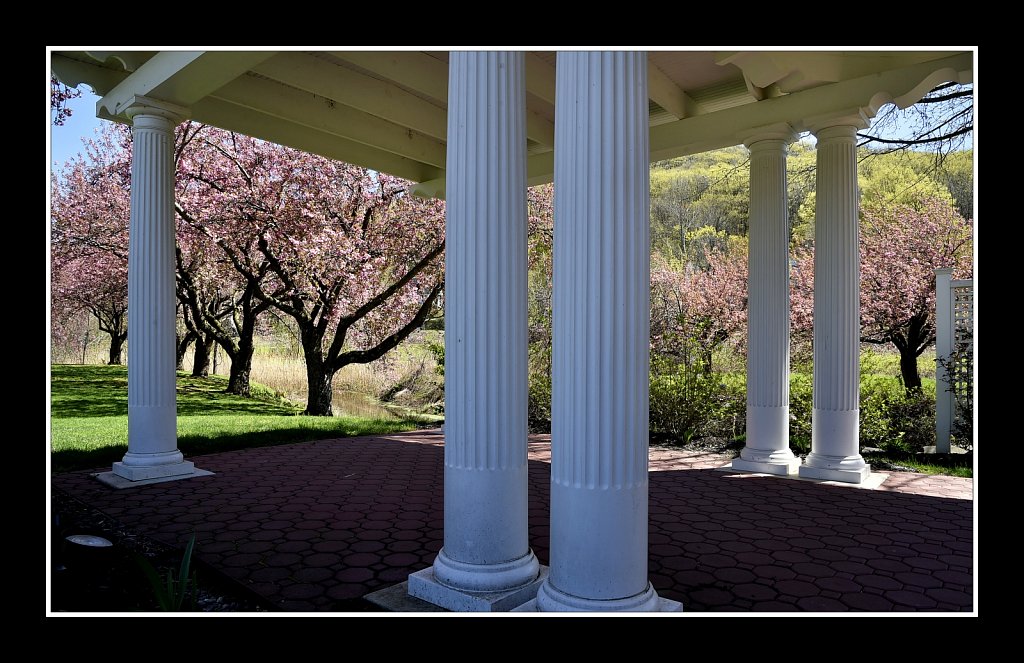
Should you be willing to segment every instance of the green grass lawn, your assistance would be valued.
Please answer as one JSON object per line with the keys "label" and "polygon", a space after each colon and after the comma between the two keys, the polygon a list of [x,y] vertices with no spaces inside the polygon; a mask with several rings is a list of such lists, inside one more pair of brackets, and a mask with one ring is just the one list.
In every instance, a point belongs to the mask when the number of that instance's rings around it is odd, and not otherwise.
{"label": "green grass lawn", "polygon": [[899,465],[911,468],[921,473],[930,474],[946,475],[960,477],[969,478],[973,478],[973,466],[963,465],[945,466],[911,460],[900,460],[895,462]]}
{"label": "green grass lawn", "polygon": [[[316,439],[399,432],[438,425],[437,418],[413,416],[393,419],[370,419],[354,417],[309,417],[300,415],[301,407],[278,397],[264,387],[253,383],[253,398],[245,398],[224,393],[227,382],[223,377],[196,378],[178,372],[177,391],[177,421],[178,447],[187,456],[243,448],[281,444]],[[57,472],[100,467],[121,459],[127,449],[127,368],[118,366],[52,365],[51,370],[51,437],[52,469]]]}

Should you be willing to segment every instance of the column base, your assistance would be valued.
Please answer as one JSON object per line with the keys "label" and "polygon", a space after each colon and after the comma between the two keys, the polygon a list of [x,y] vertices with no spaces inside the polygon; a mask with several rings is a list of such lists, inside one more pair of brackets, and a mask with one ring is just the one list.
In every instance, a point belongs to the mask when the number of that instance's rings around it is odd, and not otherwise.
{"label": "column base", "polygon": [[538,573],[535,579],[524,585],[510,590],[500,591],[471,592],[457,589],[443,584],[435,577],[433,566],[411,574],[408,581],[408,595],[445,609],[457,612],[507,612],[533,599],[538,589],[547,577],[550,570],[546,566],[538,565]]}
{"label": "column base", "polygon": [[645,591],[633,596],[619,599],[604,600],[583,598],[571,595],[554,588],[550,582],[545,582],[538,591],[536,598],[514,609],[513,612],[683,612],[683,605],[679,602],[659,597],[650,583]]}
{"label": "column base", "polygon": [[[193,467],[189,472],[182,474],[177,474],[153,477],[133,480],[120,475],[112,471],[99,473],[92,475],[100,482],[112,488],[117,489],[129,488],[164,482],[186,479],[203,476],[214,476],[213,472]],[[192,466],[191,461],[186,464]]]}
{"label": "column base", "polygon": [[801,466],[801,461],[797,458],[793,458],[785,461],[771,462],[751,461],[740,458],[734,458],[730,466],[734,470],[758,473],[762,473],[785,476],[796,474]]}
{"label": "column base", "polygon": [[122,461],[113,463],[112,473],[130,481],[136,481],[192,474],[196,468],[191,461],[153,465],[129,465]]}
{"label": "column base", "polygon": [[805,464],[799,467],[799,478],[805,478],[826,481],[836,481],[855,484],[863,483],[867,479],[870,474],[870,465],[866,465],[861,468],[855,469],[845,469],[816,467]]}

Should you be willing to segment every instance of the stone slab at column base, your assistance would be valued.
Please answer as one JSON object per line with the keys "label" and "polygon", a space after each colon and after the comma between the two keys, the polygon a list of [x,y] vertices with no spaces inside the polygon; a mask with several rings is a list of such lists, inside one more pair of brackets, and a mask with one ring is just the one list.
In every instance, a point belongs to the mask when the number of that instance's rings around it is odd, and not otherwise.
{"label": "stone slab at column base", "polygon": [[886,473],[872,472],[861,482],[855,483],[843,480],[829,479],[820,479],[813,477],[802,476],[798,473],[782,475],[762,472],[750,472],[735,469],[731,463],[714,469],[715,471],[732,474],[738,477],[755,477],[778,478],[787,480],[802,481],[830,485],[872,490],[881,486],[890,475]]}
{"label": "stone slab at column base", "polygon": [[[566,594],[555,589],[549,583],[544,589],[559,607],[559,610],[569,612],[591,612],[606,613],[639,612],[653,613],[660,612],[683,612],[683,607],[682,603],[658,596],[649,583],[646,591],[636,596],[613,600],[605,600],[587,599]],[[535,598],[512,610],[514,612],[540,612],[537,603],[537,598]]]}
{"label": "stone slab at column base", "polygon": [[849,470],[845,469],[837,469],[814,467],[806,465],[800,465],[798,473],[800,478],[804,478],[825,481],[835,481],[847,483],[860,484],[864,482],[871,474],[870,465],[866,465],[862,468]]}
{"label": "stone slab at column base", "polygon": [[212,476],[213,472],[196,468],[190,460],[184,462],[167,465],[145,466],[126,466],[119,462],[114,463],[112,471],[95,474],[95,478],[106,485],[118,489],[203,476]]}
{"label": "stone slab at column base", "polygon": [[548,576],[549,570],[547,566],[540,565],[538,577],[529,583],[518,588],[500,592],[469,592],[455,589],[441,583],[435,578],[433,566],[409,575],[408,588],[409,595],[454,612],[507,612],[534,598],[539,587]]}
{"label": "stone slab at column base", "polygon": [[730,466],[732,470],[748,472],[761,473],[785,476],[796,474],[801,466],[801,462],[799,458],[795,458],[785,462],[758,462],[745,460],[741,458],[734,458]]}
{"label": "stone slab at column base", "polygon": [[364,595],[363,599],[386,611],[407,613],[422,612],[447,612],[446,609],[423,600],[409,595],[408,590],[409,581],[404,581]]}

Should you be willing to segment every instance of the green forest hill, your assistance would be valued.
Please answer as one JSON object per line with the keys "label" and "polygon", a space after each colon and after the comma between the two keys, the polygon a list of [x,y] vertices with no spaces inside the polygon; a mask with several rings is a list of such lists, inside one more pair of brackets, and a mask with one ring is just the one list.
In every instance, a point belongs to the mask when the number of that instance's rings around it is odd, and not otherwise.
{"label": "green forest hill", "polygon": [[[745,147],[738,146],[654,163],[651,170],[651,248],[674,262],[699,263],[706,247],[724,245],[732,237],[746,237],[749,211],[749,157]],[[929,152],[873,152],[862,148],[859,153],[859,180],[862,206],[872,203],[909,203],[927,197],[947,199],[965,219],[973,218],[973,150],[940,155]],[[813,238],[816,150],[808,140],[791,144],[787,164],[791,234],[794,244],[805,243]]]}

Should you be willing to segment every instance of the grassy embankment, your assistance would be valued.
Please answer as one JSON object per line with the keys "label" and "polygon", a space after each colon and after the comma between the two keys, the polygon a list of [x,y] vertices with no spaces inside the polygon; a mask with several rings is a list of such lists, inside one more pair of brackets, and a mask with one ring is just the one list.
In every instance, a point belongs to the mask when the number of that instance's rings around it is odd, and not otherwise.
{"label": "grassy embankment", "polygon": [[[317,439],[390,433],[434,426],[439,418],[412,414],[385,418],[352,416],[316,417],[300,416],[301,407],[254,382],[252,399],[225,394],[226,379],[222,377],[195,378],[178,373],[178,448],[187,456],[250,447],[265,446]],[[127,369],[121,366],[53,365],[51,369],[51,436],[52,470],[57,471],[99,467],[120,459],[127,449]]]}

